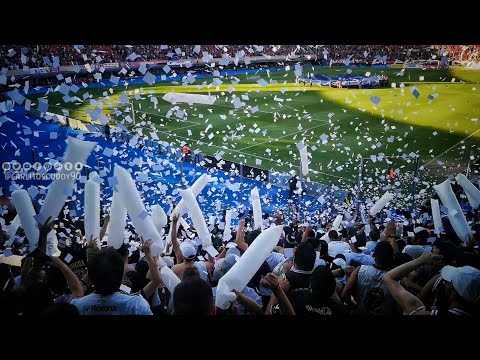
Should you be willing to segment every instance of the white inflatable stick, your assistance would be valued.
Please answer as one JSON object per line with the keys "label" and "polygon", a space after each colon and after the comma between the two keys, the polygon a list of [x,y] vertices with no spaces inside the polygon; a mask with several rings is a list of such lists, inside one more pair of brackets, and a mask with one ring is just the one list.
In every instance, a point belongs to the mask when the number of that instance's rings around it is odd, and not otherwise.
{"label": "white inflatable stick", "polygon": [[30,250],[31,252],[37,247],[39,238],[39,228],[37,223],[34,217],[36,214],[30,197],[27,191],[23,189],[17,190],[12,193],[12,203],[15,207],[18,215],[20,219],[21,225],[25,232],[27,238],[29,242]]}
{"label": "white inflatable stick", "polygon": [[456,180],[463,188],[468,198],[470,204],[474,209],[478,208],[480,201],[480,190],[475,187],[468,179],[464,174],[459,174],[456,176]]}
{"label": "white inflatable stick", "polygon": [[84,210],[84,217],[85,237],[88,242],[92,238],[97,240],[97,245],[99,249],[101,244],[100,241],[100,184],[92,180],[88,180],[85,185]]}
{"label": "white inflatable stick", "polygon": [[84,164],[97,143],[78,140],[69,136],[66,143],[68,143],[66,151],[63,158],[62,167],[57,173],[58,179],[54,180],[48,187],[48,191],[40,212],[40,213],[44,219],[51,217],[51,221],[55,220],[63,207],[68,196],[68,191],[73,188],[77,178],[80,169],[76,168],[76,163]]}
{"label": "white inflatable stick", "polygon": [[110,220],[108,226],[108,231],[107,246],[112,246],[116,249],[120,248],[124,242],[124,235],[126,223],[127,210],[122,201],[119,193],[114,190],[113,195],[112,204],[110,210]]}
{"label": "white inflatable stick", "polygon": [[205,220],[197,201],[191,188],[184,190],[179,190],[180,195],[181,195],[184,202],[184,206],[188,209],[188,212],[192,220],[194,226],[201,241],[203,249],[211,245],[211,235],[206,224]]}
{"label": "white inflatable stick", "polygon": [[373,216],[374,216],[380,212],[394,197],[395,196],[391,193],[387,191],[372,207],[370,210],[370,214]]}
{"label": "white inflatable stick", "polygon": [[168,266],[165,266],[161,268],[160,273],[162,281],[172,295],[173,297],[174,290],[175,288],[181,281],[178,277]]}
{"label": "white inflatable stick", "polygon": [[153,249],[156,249],[155,254],[152,250],[152,256],[158,255],[157,250],[163,251],[163,243],[160,235],[155,226],[142,201],[134,181],[128,171],[116,163],[114,173],[118,181],[118,187],[120,198],[126,208],[132,222],[138,235],[145,240],[149,239],[153,240]]}
{"label": "white inflatable stick", "polygon": [[284,226],[273,226],[262,232],[248,248],[240,258],[224,276],[220,280],[218,284],[215,301],[215,305],[223,310],[228,308],[233,298],[234,301],[236,297],[232,290],[241,292],[270,254],[280,238]]}
{"label": "white inflatable stick", "polygon": [[441,232],[442,225],[440,209],[439,205],[439,201],[435,199],[431,199],[431,205],[433,221],[434,221],[435,233],[438,234]]}
{"label": "white inflatable stick", "polygon": [[[191,189],[195,197],[197,197],[202,191],[208,183],[210,179],[210,175],[204,174],[203,175],[199,177],[191,187]],[[178,214],[182,215],[186,212],[185,207],[185,203],[183,199],[177,204],[177,205],[170,215],[170,219],[172,219],[174,214]]]}
{"label": "white inflatable stick", "polygon": [[440,184],[432,186],[439,196],[441,201],[444,206],[448,208],[448,217],[453,228],[459,238],[466,243],[471,235],[471,230],[466,220],[462,210],[451,187],[449,178]]}
{"label": "white inflatable stick", "polygon": [[263,222],[262,217],[262,212],[260,198],[259,191],[257,187],[254,187],[251,191],[251,200],[253,209],[254,223],[254,228],[257,229],[262,229]]}

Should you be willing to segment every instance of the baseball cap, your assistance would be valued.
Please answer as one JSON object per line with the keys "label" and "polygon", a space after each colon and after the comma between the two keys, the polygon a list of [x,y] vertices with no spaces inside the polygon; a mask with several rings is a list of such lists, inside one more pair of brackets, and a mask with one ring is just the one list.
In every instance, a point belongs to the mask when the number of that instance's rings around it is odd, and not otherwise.
{"label": "baseball cap", "polygon": [[344,258],[338,257],[339,258],[335,258],[332,262],[336,265],[342,268],[343,269],[347,267],[347,264],[345,259]]}
{"label": "baseball cap", "polygon": [[240,256],[241,255],[239,249],[236,247],[233,247],[229,248],[226,252],[226,256],[231,255],[229,254],[234,254],[238,256]]}
{"label": "baseball cap", "polygon": [[356,235],[351,237],[350,243],[354,245],[357,249],[362,250],[362,251],[366,249],[366,237],[360,235]]}
{"label": "baseball cap", "polygon": [[221,277],[227,273],[230,269],[236,262],[239,257],[236,254],[232,253],[233,254],[228,254],[223,258],[219,259],[215,264],[213,274],[213,281],[219,281]]}
{"label": "baseball cap", "polygon": [[180,250],[181,250],[183,256],[187,259],[193,259],[196,255],[197,252],[194,246],[191,244],[187,242],[183,242],[180,246]]}
{"label": "baseball cap", "polygon": [[223,275],[227,273],[237,261],[238,257],[239,258],[237,255],[233,254],[228,254],[230,255],[226,256],[222,264],[222,271]]}
{"label": "baseball cap", "polygon": [[167,265],[168,267],[172,267],[174,265],[174,261],[173,257],[169,256],[164,256],[163,259]]}
{"label": "baseball cap", "polygon": [[403,248],[403,253],[407,253],[409,255],[414,259],[418,258],[419,257],[424,253],[424,249],[422,246],[418,245],[406,245],[404,249]]}
{"label": "baseball cap", "polygon": [[197,252],[199,251],[199,247],[201,242],[199,243],[196,239],[200,240],[198,238],[198,237],[194,239],[186,239],[182,242],[185,243],[190,244],[194,247]]}
{"label": "baseball cap", "polygon": [[471,304],[479,303],[480,299],[480,270],[474,268],[470,266],[465,266],[457,268],[452,266],[445,266],[441,271],[441,277],[445,280],[451,283],[459,295],[467,302]]}

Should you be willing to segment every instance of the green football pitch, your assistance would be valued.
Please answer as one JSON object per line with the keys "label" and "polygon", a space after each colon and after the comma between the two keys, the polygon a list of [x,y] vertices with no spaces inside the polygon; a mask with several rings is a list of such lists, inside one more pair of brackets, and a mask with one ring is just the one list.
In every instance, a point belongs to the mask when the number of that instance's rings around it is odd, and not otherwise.
{"label": "green football pitch", "polygon": [[[374,89],[342,89],[296,84],[293,69],[285,71],[283,67],[278,71],[244,75],[198,79],[187,85],[180,82],[106,87],[97,89],[81,89],[74,95],[83,100],[65,103],[58,92],[48,94],[49,111],[61,114],[60,108],[69,109],[71,117],[86,120],[92,120],[85,110],[98,108],[111,119],[123,123],[133,131],[152,140],[152,131],[162,140],[177,146],[187,142],[192,150],[198,149],[206,155],[220,154],[223,159],[242,163],[262,169],[284,172],[299,171],[299,156],[296,144],[303,140],[311,154],[309,180],[348,188],[357,181],[360,157],[367,158],[365,177],[373,184],[384,178],[388,167],[394,167],[398,179],[413,169],[415,156],[420,154],[420,180],[426,188],[452,174],[465,171],[469,161],[480,158],[480,127],[478,120],[480,109],[480,72],[460,69],[442,70],[352,68],[352,74],[386,74],[389,78],[389,87]],[[218,97],[213,105],[177,103],[171,104],[163,99],[164,93],[173,92],[213,94]],[[314,68],[303,66],[303,72],[330,75],[346,74],[347,68]],[[135,125],[131,119],[131,104],[120,104],[120,96],[124,91],[133,105]],[[394,157],[389,166],[384,157]],[[257,83],[263,78],[269,85]]]}

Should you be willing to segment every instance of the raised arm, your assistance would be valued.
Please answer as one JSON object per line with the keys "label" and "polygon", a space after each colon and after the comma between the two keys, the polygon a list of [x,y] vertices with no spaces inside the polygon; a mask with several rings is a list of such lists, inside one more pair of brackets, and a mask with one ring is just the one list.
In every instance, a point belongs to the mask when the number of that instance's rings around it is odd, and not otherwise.
{"label": "raised arm", "polygon": [[27,286],[29,279],[29,275],[32,268],[33,262],[33,257],[27,257],[21,269],[21,283],[22,285]]}
{"label": "raised arm", "polygon": [[48,233],[52,230],[53,226],[53,222],[50,222],[51,218],[52,217],[49,217],[44,224],[39,224],[39,234],[38,247],[42,252],[46,253],[47,239]]}
{"label": "raised arm", "polygon": [[62,273],[72,294],[72,298],[82,297],[84,294],[83,286],[78,278],[66,264],[57,257],[51,257],[53,263]]}
{"label": "raised arm", "polygon": [[100,241],[102,241],[103,237],[104,237],[107,230],[110,219],[110,215],[107,215],[105,218],[104,223],[100,231]]}
{"label": "raised arm", "polygon": [[312,229],[311,226],[307,226],[303,234],[302,233],[302,237],[301,242],[303,243],[307,241],[308,237],[308,235],[311,229]]}
{"label": "raised arm", "polygon": [[398,246],[397,242],[396,237],[390,236],[388,239],[389,242],[393,249],[394,254],[398,254],[400,252]]}
{"label": "raised arm", "polygon": [[[50,222],[51,218],[50,216],[44,224],[39,224],[39,236],[38,243],[37,247],[41,252],[46,253],[47,239],[48,234],[53,227],[53,222]],[[33,266],[30,266],[28,275],[25,278],[25,280],[31,280],[33,281],[40,278],[41,270],[46,260],[42,260],[39,258],[34,258],[33,262]]]}
{"label": "raised arm", "polygon": [[183,262],[184,258],[182,252],[181,252],[179,243],[177,237],[177,225],[180,215],[181,214],[174,214],[172,219],[171,226],[172,226],[171,231],[171,241],[176,258],[177,264]]}
{"label": "raised arm", "polygon": [[374,222],[374,217],[370,215],[368,215],[368,222],[371,227],[371,229],[378,229],[375,223]]}
{"label": "raised arm", "polygon": [[425,304],[429,301],[429,297],[435,284],[440,276],[440,274],[437,274],[432,277],[422,289],[420,293],[418,294],[418,298]]}
{"label": "raised arm", "polygon": [[[87,263],[97,255],[99,254],[100,250],[97,246],[97,242],[96,239],[93,238],[93,234],[89,240],[88,240],[86,249]],[[102,236],[101,233],[100,236]]]}
{"label": "raised arm", "polygon": [[244,234],[245,220],[243,219],[239,221],[236,237],[236,243],[238,248],[244,251],[246,251],[248,247],[248,245],[244,240]]}
{"label": "raised arm", "polygon": [[258,305],[258,303],[249,297],[235,290],[233,290],[237,297],[237,301],[244,305],[246,308],[247,312],[252,313],[256,315],[264,315],[262,308]]}
{"label": "raised arm", "polygon": [[295,312],[283,289],[288,288],[289,284],[287,279],[279,280],[273,273],[269,273],[262,279],[261,284],[264,287],[272,290],[274,296],[271,297],[271,301],[267,307],[267,314],[271,314],[271,307],[277,303],[279,304],[283,314],[290,315],[295,315]]}
{"label": "raised arm", "polygon": [[402,309],[404,314],[408,314],[424,306],[421,300],[403,288],[399,281],[421,265],[432,264],[436,264],[441,263],[442,255],[430,253],[425,253],[416,259],[401,265],[393,269],[386,273],[383,279],[384,283],[387,285],[392,296]]}
{"label": "raised arm", "polygon": [[356,290],[358,282],[358,275],[360,268],[361,267],[357,267],[352,273],[349,278],[342,292],[341,297],[344,302],[350,305],[352,304],[351,296],[356,292]]}
{"label": "raised arm", "polygon": [[387,225],[385,229],[380,234],[380,240],[383,241],[389,241],[391,237],[395,238],[396,236],[396,227],[395,222],[391,221],[387,224]]}
{"label": "raised arm", "polygon": [[227,248],[225,246],[221,246],[221,252],[216,256],[217,260],[223,258],[225,258],[227,250]]}
{"label": "raised arm", "polygon": [[149,267],[149,271],[147,275],[149,275],[151,281],[143,288],[143,292],[146,299],[150,298],[154,293],[155,290],[160,286],[161,282],[161,278],[159,269],[154,258],[151,253],[151,246],[154,242],[152,240],[148,240],[144,242],[142,238],[143,245],[141,250],[145,255],[145,259],[146,259]]}

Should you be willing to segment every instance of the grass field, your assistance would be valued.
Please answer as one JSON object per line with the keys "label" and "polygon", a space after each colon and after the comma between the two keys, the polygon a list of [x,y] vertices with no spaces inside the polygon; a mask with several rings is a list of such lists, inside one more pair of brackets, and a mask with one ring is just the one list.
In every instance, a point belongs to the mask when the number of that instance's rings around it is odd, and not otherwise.
{"label": "grass field", "polygon": [[[187,141],[192,149],[200,149],[204,154],[215,155],[222,151],[222,158],[265,169],[286,172],[292,169],[298,170],[299,158],[296,144],[303,139],[312,154],[310,180],[341,186],[350,186],[356,181],[359,167],[358,156],[368,157],[381,155],[377,162],[368,161],[366,177],[373,186],[385,174],[387,165],[382,156],[403,156],[403,159],[394,160],[392,166],[404,171],[413,169],[413,154],[420,155],[425,170],[421,173],[421,181],[434,182],[443,179],[449,174],[464,170],[470,157],[477,160],[480,155],[480,126],[477,119],[480,109],[480,72],[456,69],[450,70],[405,69],[399,76],[400,69],[383,69],[353,68],[352,74],[382,73],[388,76],[391,83],[396,83],[396,88],[368,89],[334,89],[296,85],[293,70],[225,77],[215,77],[223,83],[213,84],[214,78],[200,79],[187,86],[177,83],[162,83],[151,86],[116,86],[99,89],[80,90],[74,95],[82,99],[86,91],[90,94],[89,102],[64,103],[59,92],[48,94],[49,111],[55,112],[52,105],[76,111],[72,114],[90,119],[85,110],[100,108],[103,114],[110,114],[113,118],[114,108],[123,115],[114,117],[132,129],[133,124],[124,120],[131,113],[128,105],[120,105],[119,98],[124,90],[133,102],[136,117],[135,129],[150,138],[153,130],[161,140],[177,145]],[[217,95],[219,99],[212,105],[190,105],[183,103],[173,105],[161,98],[169,91]],[[330,75],[346,73],[347,68],[316,68],[314,73]],[[238,96],[244,105],[236,109],[232,101]],[[256,82],[260,78],[265,79],[270,85],[262,86]],[[372,96],[381,99],[377,105],[371,101]],[[416,98],[412,93],[414,86],[420,95]],[[303,67],[304,73],[313,71],[310,67]],[[152,102],[152,96],[158,100],[157,105]]]}

